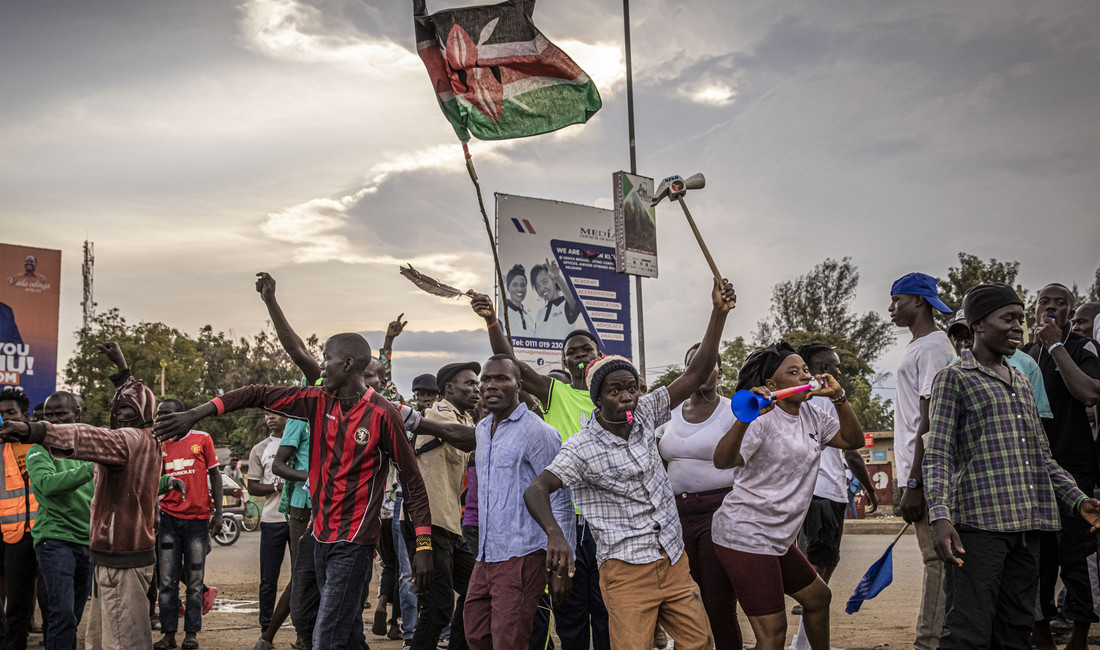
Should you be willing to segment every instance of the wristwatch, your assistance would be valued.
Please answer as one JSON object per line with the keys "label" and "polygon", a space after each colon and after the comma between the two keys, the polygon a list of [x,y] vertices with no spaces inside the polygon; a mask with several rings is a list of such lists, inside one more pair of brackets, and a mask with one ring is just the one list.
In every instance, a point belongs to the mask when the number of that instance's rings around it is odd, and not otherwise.
{"label": "wristwatch", "polygon": [[907,489],[919,489],[923,487],[923,482],[919,479],[913,478],[909,478],[906,485]]}

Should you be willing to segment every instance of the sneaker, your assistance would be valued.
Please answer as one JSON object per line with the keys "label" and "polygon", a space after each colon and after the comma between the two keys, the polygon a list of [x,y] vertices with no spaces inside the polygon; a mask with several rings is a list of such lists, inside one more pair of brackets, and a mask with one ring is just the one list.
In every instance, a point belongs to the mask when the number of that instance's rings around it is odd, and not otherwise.
{"label": "sneaker", "polygon": [[209,613],[214,606],[218,591],[216,587],[207,587],[202,594],[202,614],[205,615]]}
{"label": "sneaker", "polygon": [[797,616],[801,616],[803,613],[803,608],[801,604],[797,604],[791,609],[791,614]]}

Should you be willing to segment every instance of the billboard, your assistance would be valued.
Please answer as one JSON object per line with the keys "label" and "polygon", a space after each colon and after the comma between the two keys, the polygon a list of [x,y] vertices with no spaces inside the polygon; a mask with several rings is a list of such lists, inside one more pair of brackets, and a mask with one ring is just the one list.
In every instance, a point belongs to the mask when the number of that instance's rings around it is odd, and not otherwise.
{"label": "billboard", "polygon": [[61,268],[61,251],[4,244],[0,244],[0,388],[15,386],[27,393],[33,406],[44,401],[56,388],[59,302],[59,284]]}
{"label": "billboard", "polygon": [[496,198],[496,223],[498,251],[506,285],[498,296],[498,313],[503,314],[507,304],[513,346],[517,357],[543,372],[560,366],[563,338],[574,330],[583,329],[593,333],[600,341],[602,352],[632,358],[629,276],[616,273],[613,234],[614,211],[589,206],[497,193]]}
{"label": "billboard", "polygon": [[617,272],[648,277],[657,277],[657,232],[654,206],[650,205],[650,198],[653,194],[653,179],[620,171],[613,174],[615,254]]}

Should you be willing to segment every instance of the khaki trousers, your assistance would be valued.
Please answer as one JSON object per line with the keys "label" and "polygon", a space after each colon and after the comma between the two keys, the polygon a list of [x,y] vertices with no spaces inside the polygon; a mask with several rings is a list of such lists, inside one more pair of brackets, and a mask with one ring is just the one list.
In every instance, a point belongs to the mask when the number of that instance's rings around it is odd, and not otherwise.
{"label": "khaki trousers", "polygon": [[926,517],[914,524],[918,544],[924,565],[921,606],[917,621],[916,636],[913,646],[915,650],[934,650],[940,647],[940,640],[945,614],[944,566],[936,554],[929,521]]}
{"label": "khaki trousers", "polygon": [[608,613],[611,644],[616,650],[651,650],[656,623],[660,623],[674,641],[677,650],[709,650],[715,645],[699,588],[691,577],[686,553],[675,564],[671,563],[663,550],[661,559],[647,564],[637,565],[614,559],[607,560],[600,567],[600,586]]}
{"label": "khaki trousers", "polygon": [[143,650],[151,648],[153,644],[150,620],[148,614],[148,601],[146,597],[154,572],[154,566],[121,569],[94,565],[92,598],[86,609],[89,617],[85,638],[85,646],[90,650]]}

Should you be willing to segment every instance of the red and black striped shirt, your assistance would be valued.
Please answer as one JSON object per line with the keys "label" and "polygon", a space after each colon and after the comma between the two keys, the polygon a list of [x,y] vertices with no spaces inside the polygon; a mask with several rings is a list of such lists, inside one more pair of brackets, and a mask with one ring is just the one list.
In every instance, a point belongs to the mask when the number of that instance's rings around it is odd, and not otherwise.
{"label": "red and black striped shirt", "polygon": [[258,407],[309,422],[311,430],[309,479],[313,518],[313,532],[317,541],[325,543],[344,541],[365,545],[377,545],[380,533],[380,507],[387,488],[388,461],[392,460],[397,467],[408,513],[418,535],[432,533],[428,496],[400,415],[391,404],[371,388],[346,412],[339,399],[318,387],[280,387],[253,385],[230,391],[211,401],[219,414],[249,407]]}

